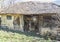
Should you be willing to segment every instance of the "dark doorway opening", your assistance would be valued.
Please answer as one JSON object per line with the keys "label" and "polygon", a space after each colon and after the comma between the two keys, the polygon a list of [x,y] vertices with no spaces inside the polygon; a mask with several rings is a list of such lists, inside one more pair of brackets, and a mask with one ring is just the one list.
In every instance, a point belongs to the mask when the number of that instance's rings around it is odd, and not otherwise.
{"label": "dark doorway opening", "polygon": [[25,15],[24,18],[24,31],[33,31],[38,32],[39,29],[37,28],[39,27],[38,22],[39,24],[38,20],[38,16],[34,15],[30,16],[32,15]]}
{"label": "dark doorway opening", "polygon": [[13,20],[14,29],[18,30],[20,27],[20,17],[18,17]]}

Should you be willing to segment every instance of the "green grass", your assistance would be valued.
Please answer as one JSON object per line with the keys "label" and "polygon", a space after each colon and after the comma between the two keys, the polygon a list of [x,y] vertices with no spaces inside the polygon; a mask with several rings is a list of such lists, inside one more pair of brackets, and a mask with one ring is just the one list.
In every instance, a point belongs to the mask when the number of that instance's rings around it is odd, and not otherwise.
{"label": "green grass", "polygon": [[51,42],[50,38],[49,40],[45,40],[45,39],[39,37],[31,36],[28,35],[28,36],[24,34],[17,33],[9,32],[1,30],[0,31],[0,42]]}

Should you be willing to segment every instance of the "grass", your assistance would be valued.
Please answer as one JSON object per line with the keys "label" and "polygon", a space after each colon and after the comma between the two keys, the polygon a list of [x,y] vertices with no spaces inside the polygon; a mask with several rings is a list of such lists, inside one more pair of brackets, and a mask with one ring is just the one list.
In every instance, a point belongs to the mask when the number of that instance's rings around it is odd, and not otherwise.
{"label": "grass", "polygon": [[5,30],[0,30],[0,42],[51,42],[50,38],[49,40],[45,40],[44,38],[36,37],[38,36],[33,36],[29,34],[30,35],[27,35],[23,33],[10,32],[4,31]]}

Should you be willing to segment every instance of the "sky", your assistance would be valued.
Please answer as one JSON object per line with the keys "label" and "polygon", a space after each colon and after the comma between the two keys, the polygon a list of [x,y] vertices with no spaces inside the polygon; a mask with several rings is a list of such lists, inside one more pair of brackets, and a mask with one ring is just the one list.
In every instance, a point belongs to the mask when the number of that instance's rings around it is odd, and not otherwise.
{"label": "sky", "polygon": [[[21,0],[22,1],[36,1],[47,2],[51,2],[55,0]],[[20,1],[18,0],[16,0],[18,1]]]}
{"label": "sky", "polygon": [[18,1],[22,2],[26,1],[24,2],[29,1],[35,1],[46,2],[53,2],[60,5],[60,0],[18,0],[15,2],[20,2]]}
{"label": "sky", "polygon": [[[27,2],[28,1],[52,2],[57,4],[60,5],[60,0],[5,0],[4,3],[1,4],[4,4],[3,6],[8,6],[11,3],[13,4],[13,2],[15,3],[17,3],[17,2]],[[12,1],[14,1],[12,2]],[[0,2],[1,3],[1,2]]]}
{"label": "sky", "polygon": [[56,1],[53,2],[60,5],[60,0],[56,0]]}

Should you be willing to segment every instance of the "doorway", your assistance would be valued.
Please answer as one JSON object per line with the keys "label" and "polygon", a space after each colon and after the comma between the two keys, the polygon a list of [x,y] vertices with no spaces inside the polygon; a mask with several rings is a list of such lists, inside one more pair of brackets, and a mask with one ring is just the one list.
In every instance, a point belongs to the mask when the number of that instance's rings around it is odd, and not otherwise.
{"label": "doorway", "polygon": [[38,22],[39,24],[38,20],[38,16],[34,15],[30,16],[32,15],[25,15],[24,18],[24,31],[38,31],[38,25],[39,27]]}
{"label": "doorway", "polygon": [[19,17],[15,17],[15,19],[13,21],[14,29],[17,30],[20,28],[20,17],[18,16]]}

